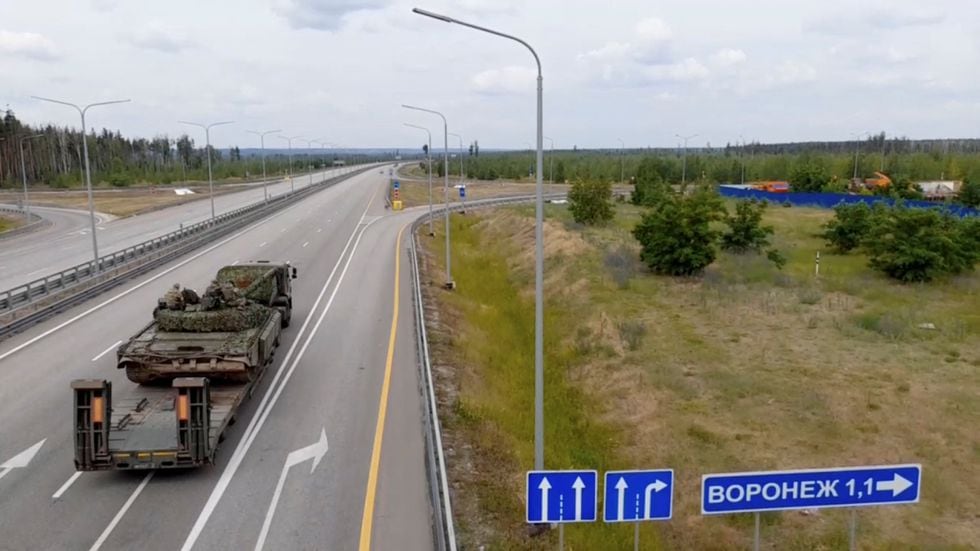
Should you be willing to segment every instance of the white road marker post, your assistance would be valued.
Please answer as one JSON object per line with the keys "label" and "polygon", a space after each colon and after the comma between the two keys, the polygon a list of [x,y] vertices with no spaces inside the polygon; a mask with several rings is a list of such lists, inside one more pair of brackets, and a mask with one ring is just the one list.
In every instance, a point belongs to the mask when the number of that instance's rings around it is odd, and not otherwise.
{"label": "white road marker post", "polygon": [[815,263],[815,276],[819,278],[820,258],[820,252],[818,251],[816,252]]}

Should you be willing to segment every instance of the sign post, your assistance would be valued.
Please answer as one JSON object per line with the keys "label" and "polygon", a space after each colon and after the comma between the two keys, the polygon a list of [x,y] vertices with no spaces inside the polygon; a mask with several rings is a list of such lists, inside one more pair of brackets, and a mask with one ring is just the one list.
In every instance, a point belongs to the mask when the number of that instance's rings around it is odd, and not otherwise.
{"label": "sign post", "polygon": [[[825,469],[711,474],[702,476],[702,514],[709,515],[740,513],[755,513],[755,549],[759,544],[759,512],[801,509],[878,506],[919,502],[920,491],[921,465],[907,464],[888,466],[871,466]],[[856,527],[855,510],[853,508],[850,529],[852,549]]]}
{"label": "sign post", "polygon": [[462,213],[465,214],[466,184],[460,184],[457,186],[459,190],[459,196],[462,203]]}

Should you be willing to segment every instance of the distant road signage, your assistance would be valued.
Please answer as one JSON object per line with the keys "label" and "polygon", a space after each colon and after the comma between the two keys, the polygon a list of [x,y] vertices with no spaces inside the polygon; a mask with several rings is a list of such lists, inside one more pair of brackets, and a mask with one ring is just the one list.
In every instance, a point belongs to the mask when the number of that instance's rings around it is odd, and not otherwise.
{"label": "distant road signage", "polygon": [[919,502],[921,466],[916,464],[905,465],[854,467],[846,468],[716,474],[703,475],[702,480],[702,513],[707,515],[782,510],[839,507],[855,507]]}
{"label": "distant road signage", "polygon": [[465,198],[466,196],[466,186],[464,185],[460,185],[459,188],[459,197],[461,198]]}
{"label": "distant road signage", "polygon": [[632,471],[610,471],[605,473],[604,484],[604,521],[608,523],[656,520],[669,520],[672,516],[673,470]]}
{"label": "distant road signage", "polygon": [[395,180],[393,183],[393,188],[396,190],[400,189],[400,184],[398,180]]}
{"label": "distant road signage", "polygon": [[552,523],[595,522],[597,515],[597,471],[528,471],[527,476],[527,502],[526,519],[528,523]]}

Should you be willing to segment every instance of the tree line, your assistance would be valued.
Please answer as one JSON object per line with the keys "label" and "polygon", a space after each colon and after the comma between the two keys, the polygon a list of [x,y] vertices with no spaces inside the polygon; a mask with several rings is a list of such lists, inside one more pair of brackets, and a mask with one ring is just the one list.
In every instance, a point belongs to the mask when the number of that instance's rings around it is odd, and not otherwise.
{"label": "tree line", "polygon": [[[149,138],[127,138],[117,131],[90,129],[87,141],[93,185],[108,184],[121,187],[140,183],[166,184],[207,180],[207,151],[186,134],[174,137],[164,134]],[[82,135],[79,129],[51,125],[35,126],[20,121],[12,110],[7,109],[0,120],[0,187],[20,187],[25,174],[29,186],[45,185],[56,188],[65,188],[82,185],[84,166]],[[215,179],[258,177],[262,176],[262,159],[258,156],[243,156],[238,146],[224,151],[211,147],[212,171]],[[310,165],[319,168],[334,161],[334,156],[308,155],[304,153],[293,155],[292,173],[302,173]],[[269,176],[286,174],[289,164],[289,156],[281,153],[270,154],[266,158],[266,168]],[[23,169],[21,161],[21,145],[23,145]],[[369,160],[362,155],[357,162]]]}

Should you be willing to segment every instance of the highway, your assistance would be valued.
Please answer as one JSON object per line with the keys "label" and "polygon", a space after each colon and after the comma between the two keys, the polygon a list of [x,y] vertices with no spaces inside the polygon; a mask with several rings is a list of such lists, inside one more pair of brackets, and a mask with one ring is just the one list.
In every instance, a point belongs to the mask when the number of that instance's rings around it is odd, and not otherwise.
{"label": "highway", "polygon": [[[392,213],[383,207],[387,175],[370,170],[312,196],[268,218],[0,343],[0,549],[253,549],[261,541],[263,549],[433,549],[426,483],[418,376],[407,248],[413,212]],[[290,260],[298,269],[300,278],[294,281],[294,315],[275,360],[253,397],[245,405],[220,450],[217,466],[188,471],[75,473],[72,461],[72,398],[68,383],[74,378],[104,378],[112,381],[114,400],[135,388],[114,365],[114,347],[149,321],[155,300],[177,281],[201,290],[220,266],[250,259]],[[283,470],[289,453],[318,443],[323,434],[327,451],[311,473],[312,461]],[[3,469],[1,465],[43,441],[27,466]],[[280,477],[283,484],[275,507],[270,507]]]}
{"label": "highway", "polygon": [[[1,241],[2,259],[0,263],[0,290],[6,290],[93,259],[88,212],[32,207],[36,212],[54,222],[49,228]],[[105,255],[179,229],[180,225],[189,225],[210,218],[210,201],[205,197],[200,200],[190,202],[132,217],[116,219],[102,215],[97,218],[99,255]],[[249,185],[234,193],[215,196],[215,212],[219,214],[263,200],[264,193],[261,185]],[[276,180],[268,185],[268,192],[274,196],[290,190],[290,183]],[[333,169],[314,174],[314,183],[333,176],[344,169]],[[309,176],[295,176],[293,185],[299,188],[309,184]]]}

